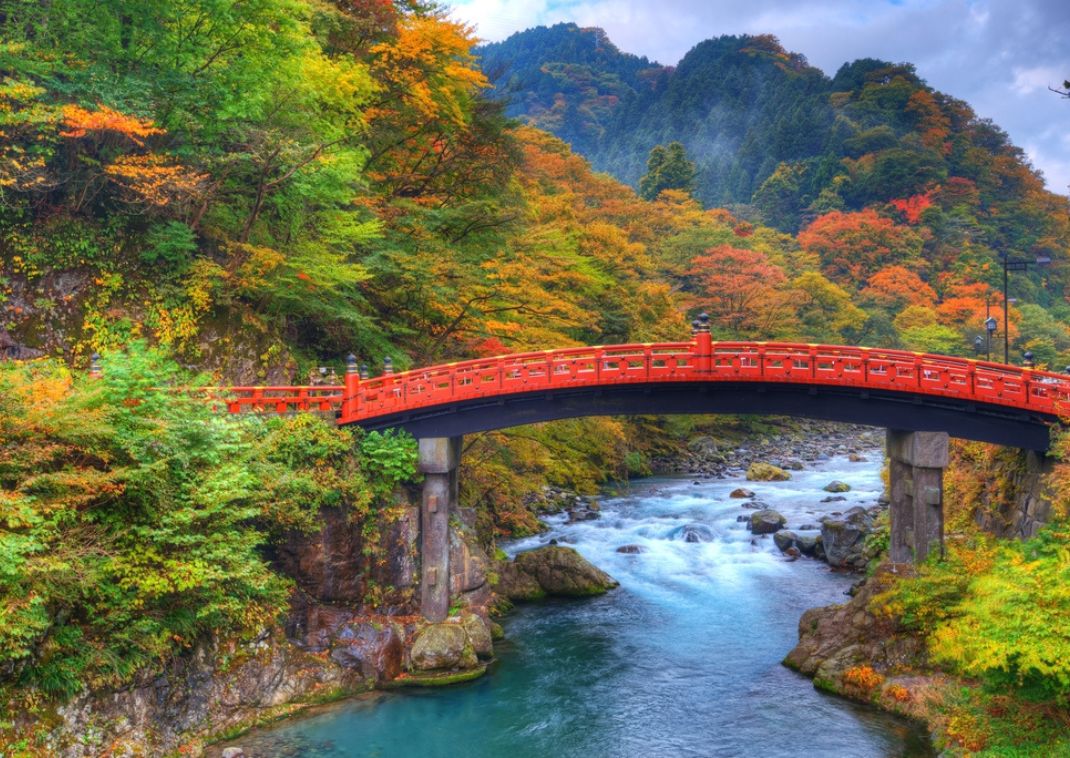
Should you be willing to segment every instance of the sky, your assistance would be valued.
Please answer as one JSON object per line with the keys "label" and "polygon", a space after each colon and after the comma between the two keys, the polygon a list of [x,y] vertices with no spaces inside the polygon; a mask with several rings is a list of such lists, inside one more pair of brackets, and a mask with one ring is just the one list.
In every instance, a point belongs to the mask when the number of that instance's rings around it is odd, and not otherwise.
{"label": "sky", "polygon": [[1070,0],[449,0],[455,17],[473,25],[482,40],[497,41],[526,28],[566,21],[604,28],[618,48],[671,66],[699,41],[724,34],[773,33],[789,51],[803,54],[811,63],[831,75],[845,62],[865,57],[915,64],[919,75],[935,88],[969,103],[980,116],[990,118],[1005,130],[1044,175],[1050,190],[1066,195],[1070,184],[1070,102],[1049,91],[1070,77]]}

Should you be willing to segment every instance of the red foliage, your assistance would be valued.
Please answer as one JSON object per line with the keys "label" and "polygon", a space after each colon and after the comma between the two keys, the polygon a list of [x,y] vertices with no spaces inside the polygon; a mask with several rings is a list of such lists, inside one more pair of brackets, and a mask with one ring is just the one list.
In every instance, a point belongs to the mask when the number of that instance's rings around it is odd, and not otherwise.
{"label": "red foliage", "polygon": [[883,307],[895,310],[911,305],[932,305],[936,299],[936,292],[915,273],[901,266],[895,265],[885,267],[869,278],[867,286],[860,294]]}
{"label": "red foliage", "polygon": [[770,262],[763,252],[720,245],[693,259],[689,274],[694,277],[701,293],[703,303],[708,305],[712,317],[736,328],[759,325],[780,302],[776,290],[787,281],[784,271]]}
{"label": "red foliage", "polygon": [[908,198],[892,200],[890,204],[903,215],[904,219],[911,225],[916,225],[920,222],[922,213],[927,209],[933,205],[932,190],[928,192],[912,196]]}
{"label": "red foliage", "polygon": [[855,284],[864,280],[885,266],[896,265],[912,268],[919,266],[923,241],[920,235],[908,227],[900,225],[869,208],[858,212],[833,211],[816,219],[798,235],[798,240],[804,249],[819,256],[824,274],[834,281]]}

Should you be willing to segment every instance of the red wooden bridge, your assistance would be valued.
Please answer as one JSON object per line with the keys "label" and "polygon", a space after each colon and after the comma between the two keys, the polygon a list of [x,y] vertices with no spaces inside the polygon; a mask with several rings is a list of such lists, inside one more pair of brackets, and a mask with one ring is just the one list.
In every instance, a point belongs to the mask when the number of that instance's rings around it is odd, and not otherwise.
{"label": "red wooden bridge", "polygon": [[340,424],[357,424],[369,429],[404,427],[419,437],[445,437],[533,422],[586,415],[626,415],[680,413],[772,413],[860,423],[917,431],[944,431],[954,436],[1041,450],[1048,448],[1048,428],[1070,404],[1070,377],[1043,371],[953,357],[874,348],[770,342],[716,342],[701,328],[692,341],[556,349],[451,363],[361,379],[351,356],[343,386],[228,387],[228,409],[232,412],[334,411]]}

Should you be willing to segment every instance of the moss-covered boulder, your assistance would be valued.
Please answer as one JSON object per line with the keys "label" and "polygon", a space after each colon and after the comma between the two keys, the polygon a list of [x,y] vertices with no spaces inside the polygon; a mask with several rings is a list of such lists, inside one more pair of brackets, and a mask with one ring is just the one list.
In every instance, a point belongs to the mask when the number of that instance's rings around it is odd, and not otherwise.
{"label": "moss-covered boulder", "polygon": [[[573,548],[551,545],[522,553],[516,557],[513,566],[517,572],[533,580],[545,596],[582,597],[602,594],[618,586],[618,582],[585,559]],[[534,599],[528,591],[528,597],[510,596],[510,599]]]}
{"label": "moss-covered boulder", "polygon": [[511,561],[501,561],[497,572],[498,580],[494,588],[498,596],[514,602],[527,602],[541,599],[545,597],[546,593],[535,577],[521,569],[517,564]]}
{"label": "moss-covered boulder", "polygon": [[835,480],[826,485],[823,489],[828,492],[833,493],[845,493],[851,491],[851,487],[847,483],[837,480]]}
{"label": "moss-covered boulder", "polygon": [[749,525],[751,533],[756,534],[769,534],[776,533],[786,525],[786,519],[783,515],[776,511],[771,509],[764,509],[753,512],[750,517]]}
{"label": "moss-covered boulder", "polygon": [[459,623],[446,622],[428,625],[419,631],[414,641],[410,656],[412,668],[418,671],[468,669],[478,666],[477,657],[463,625]]}
{"label": "moss-covered boulder", "polygon": [[490,659],[493,655],[493,645],[491,628],[487,621],[479,615],[472,613],[465,613],[462,618],[462,624],[469,644],[479,659]]}
{"label": "moss-covered boulder", "polygon": [[754,462],[748,467],[745,478],[749,481],[786,481],[791,479],[791,474],[785,470],[772,464],[759,462]]}

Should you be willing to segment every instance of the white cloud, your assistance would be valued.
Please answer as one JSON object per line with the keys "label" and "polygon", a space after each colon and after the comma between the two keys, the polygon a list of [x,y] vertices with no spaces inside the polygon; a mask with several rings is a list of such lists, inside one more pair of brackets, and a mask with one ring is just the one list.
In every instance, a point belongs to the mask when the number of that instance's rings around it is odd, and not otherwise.
{"label": "white cloud", "polygon": [[1066,192],[1068,155],[1061,136],[1070,128],[1051,134],[1052,126],[1070,126],[1070,104],[1047,90],[1070,77],[1070,6],[1069,0],[884,0],[527,0],[454,0],[456,15],[477,24],[482,37],[495,41],[530,26],[570,20],[584,26],[601,26],[621,49],[672,65],[699,41],[725,33],[774,33],[788,49],[802,54],[831,76],[842,63],[866,56],[916,64],[919,75],[936,88],[970,103],[980,116],[990,118],[1008,131],[1015,144],[1031,146],[1035,165],[1043,170],[1051,190]]}

